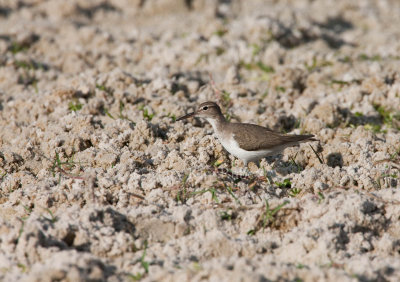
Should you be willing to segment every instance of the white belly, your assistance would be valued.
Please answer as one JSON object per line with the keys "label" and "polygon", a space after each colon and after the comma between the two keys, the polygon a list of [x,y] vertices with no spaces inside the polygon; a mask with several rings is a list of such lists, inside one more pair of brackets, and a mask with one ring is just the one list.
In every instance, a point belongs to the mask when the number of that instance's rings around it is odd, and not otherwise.
{"label": "white belly", "polygon": [[219,140],[223,147],[231,154],[242,160],[246,163],[250,162],[251,161],[257,161],[267,156],[275,153],[275,151],[271,150],[249,151],[244,150],[240,148],[237,142],[232,138],[228,140],[223,141],[220,137]]}
{"label": "white belly", "polygon": [[250,161],[256,162],[265,157],[277,153],[277,150],[267,150],[251,151],[247,151],[240,148],[238,144],[233,138],[227,139],[223,139],[218,133],[217,125],[215,121],[216,120],[210,119],[212,118],[207,118],[207,120],[212,126],[217,137],[224,148],[231,154],[240,159],[244,161],[246,165]]}

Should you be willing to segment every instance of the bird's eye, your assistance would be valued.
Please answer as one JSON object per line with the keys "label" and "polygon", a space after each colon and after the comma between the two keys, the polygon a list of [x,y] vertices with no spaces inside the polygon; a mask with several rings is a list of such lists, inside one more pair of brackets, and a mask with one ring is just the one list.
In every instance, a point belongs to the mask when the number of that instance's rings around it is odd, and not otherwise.
{"label": "bird's eye", "polygon": [[203,109],[203,110],[207,110],[208,108],[208,106],[204,106]]}

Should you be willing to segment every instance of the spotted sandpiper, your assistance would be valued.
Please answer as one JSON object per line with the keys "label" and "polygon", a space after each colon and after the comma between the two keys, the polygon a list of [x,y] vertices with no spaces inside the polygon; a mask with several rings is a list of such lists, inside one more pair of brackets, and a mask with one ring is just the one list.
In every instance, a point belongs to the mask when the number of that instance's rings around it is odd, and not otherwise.
{"label": "spotted sandpiper", "polygon": [[317,141],[313,135],[288,135],[275,132],[267,128],[253,124],[245,123],[232,123],[226,120],[221,111],[220,107],[215,102],[205,102],[200,104],[196,111],[185,115],[175,120],[178,121],[195,116],[205,118],[212,126],[217,137],[224,148],[231,154],[244,161],[245,168],[250,161],[258,163],[261,158],[277,154],[287,147],[295,146],[302,142],[313,141]]}

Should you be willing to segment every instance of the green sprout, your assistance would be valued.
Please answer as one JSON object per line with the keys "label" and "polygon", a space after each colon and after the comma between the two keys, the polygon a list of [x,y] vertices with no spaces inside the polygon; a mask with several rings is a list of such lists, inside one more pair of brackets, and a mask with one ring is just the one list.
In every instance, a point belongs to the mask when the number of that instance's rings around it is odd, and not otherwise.
{"label": "green sprout", "polygon": [[252,229],[248,231],[247,234],[247,235],[251,236],[255,235],[256,231],[255,229]]}
{"label": "green sprout", "polygon": [[239,64],[239,66],[244,68],[247,70],[259,70],[267,74],[272,73],[276,72],[275,71],[273,67],[265,64],[261,61],[246,63],[242,61]]}
{"label": "green sprout", "polygon": [[146,262],[145,259],[146,254],[148,246],[148,244],[147,239],[144,243],[144,250],[140,260],[141,264],[141,265],[145,271],[146,274],[150,273],[149,272],[149,262]]}
{"label": "green sprout", "polygon": [[291,183],[290,179],[284,179],[283,182],[275,182],[276,185],[280,188],[291,188],[292,183]]}
{"label": "green sprout", "polygon": [[379,55],[367,56],[369,55],[364,54],[360,54],[358,57],[359,60],[362,61],[381,61],[382,59],[383,58]]}
{"label": "green sprout", "polygon": [[223,37],[227,32],[227,29],[219,29],[215,32],[213,33],[219,37]]}
{"label": "green sprout", "polygon": [[285,92],[286,90],[286,88],[281,86],[276,86],[275,89],[277,92]]}
{"label": "green sprout", "polygon": [[320,204],[325,198],[325,196],[321,193],[323,192],[318,192],[318,198],[319,196],[318,204]]}
{"label": "green sprout", "polygon": [[350,85],[350,82],[342,80],[338,80],[335,79],[331,80],[331,84],[337,84],[341,86],[346,86]]}
{"label": "green sprout", "polygon": [[77,101],[70,101],[68,105],[69,110],[72,111],[76,112],[80,110],[81,110],[83,105]]}
{"label": "green sprout", "polygon": [[171,118],[173,122],[175,122],[177,118],[175,114],[168,113],[167,116],[167,117]]}
{"label": "green sprout", "polygon": [[52,212],[49,208],[44,209],[49,213],[50,217],[47,217],[43,216],[43,218],[51,222],[51,223],[55,223],[58,219]]}
{"label": "green sprout", "polygon": [[233,192],[232,188],[224,183],[223,185],[224,187],[232,197],[233,199],[234,197],[234,199],[237,204],[241,205],[241,203],[239,199],[237,198]]}
{"label": "green sprout", "polygon": [[183,190],[182,191],[178,191],[176,198],[176,201],[179,202],[184,203],[187,199],[187,190],[186,183],[188,179],[189,175],[189,173],[188,173],[186,174],[185,174],[182,180],[182,181],[181,185],[183,186]]}
{"label": "green sprout", "polygon": [[365,124],[364,127],[367,130],[371,131],[375,133],[379,133],[381,132],[385,133],[387,131],[382,131],[382,129],[381,125],[377,124],[367,123],[369,124]]}
{"label": "green sprout", "polygon": [[263,165],[262,170],[263,168],[263,174],[264,178],[268,183],[269,184],[271,185],[273,182],[273,181],[270,175],[268,175],[267,171]]}
{"label": "green sprout", "polygon": [[318,61],[317,58],[313,57],[313,60],[311,65],[310,65],[306,63],[305,64],[306,69],[310,72],[320,68],[328,66],[332,66],[333,64],[332,62],[328,61]]}
{"label": "green sprout", "polygon": [[273,67],[266,65],[264,63],[260,61],[259,60],[256,64],[259,69],[266,73],[274,73],[275,71]]}
{"label": "green sprout", "polygon": [[32,70],[45,69],[45,67],[43,64],[35,62],[36,61],[28,60],[30,61],[24,60],[16,60],[14,63],[17,68],[21,68],[27,70]]}
{"label": "green sprout", "polygon": [[135,281],[141,280],[145,275],[149,273],[149,262],[145,261],[146,254],[147,252],[148,244],[147,239],[144,243],[144,248],[143,253],[141,257],[138,261],[141,265],[144,270],[144,273],[137,272],[139,273],[135,274],[129,274],[128,276],[134,280]]}
{"label": "green sprout", "polygon": [[105,92],[109,95],[110,95],[111,97],[114,92],[114,90],[113,89],[102,84],[96,84],[95,87],[100,90]]}
{"label": "green sprout", "polygon": [[18,262],[17,267],[20,268],[22,273],[26,272],[27,270],[27,266],[21,263],[19,263]]}
{"label": "green sprout", "polygon": [[30,47],[26,44],[24,44],[16,42],[12,42],[10,48],[9,46],[9,51],[13,54],[15,55],[16,54],[20,52],[24,52],[28,50],[29,48]]}
{"label": "green sprout", "polygon": [[221,47],[217,47],[216,50],[216,55],[219,56],[226,52],[225,48]]}
{"label": "green sprout", "polygon": [[395,127],[399,127],[395,125],[395,120],[400,121],[400,112],[395,113],[394,111],[390,111],[382,106],[377,104],[374,104],[373,106],[378,113],[382,121],[386,126],[390,128]]}
{"label": "green sprout", "polygon": [[259,45],[255,44],[251,44],[252,50],[253,48],[252,55],[253,57],[259,54],[261,50],[261,47]]}
{"label": "green sprout", "polygon": [[296,188],[292,188],[289,192],[289,196],[291,197],[295,197],[300,194],[301,190],[302,189]]}
{"label": "green sprout", "polygon": [[275,216],[279,211],[283,207],[287,204],[289,203],[289,201],[285,201],[281,204],[279,205],[275,208],[271,210],[267,199],[265,199],[265,210],[263,215],[262,222],[263,230],[269,224],[274,222],[275,220]]}
{"label": "green sprout", "polygon": [[154,113],[152,114],[149,113],[148,109],[143,106],[145,105],[141,105],[140,107],[139,105],[139,110],[143,111],[142,112],[143,118],[148,119],[146,120],[151,121],[155,115]]}
{"label": "green sprout", "polygon": [[189,196],[201,195],[205,193],[210,192],[211,194],[212,200],[217,203],[221,203],[220,202],[217,196],[217,190],[214,188],[210,188],[208,189],[201,190],[199,191],[195,191],[190,193]]}
{"label": "green sprout", "polygon": [[226,221],[231,221],[234,217],[234,213],[233,215],[232,211],[224,211],[220,213],[220,216],[221,220]]}
{"label": "green sprout", "polygon": [[230,93],[224,90],[222,92],[222,97],[224,102],[227,104],[231,101]]}
{"label": "green sprout", "polygon": [[295,166],[297,169],[297,171],[298,173],[302,171],[303,170],[302,166],[297,163],[295,159],[296,159],[298,152],[297,152],[294,157],[292,156],[290,156],[290,160],[291,164]]}
{"label": "green sprout", "polygon": [[222,163],[223,165],[223,159],[218,159],[214,162],[213,166],[215,167],[219,167]]}
{"label": "green sprout", "polygon": [[1,173],[0,177],[0,181],[2,181],[7,174],[7,171],[3,171],[5,172]]}
{"label": "green sprout", "polygon": [[[119,103],[119,113],[118,118],[122,119],[123,120],[127,120],[134,124],[136,123],[130,119],[125,115],[123,113],[125,106],[125,105],[121,100]],[[112,118],[114,119],[113,116]]]}
{"label": "green sprout", "polygon": [[105,114],[112,119],[116,120],[115,119],[115,117],[111,114],[107,108],[103,108],[104,114]]}
{"label": "green sprout", "polygon": [[80,175],[75,175],[71,174],[64,169],[71,170],[77,166],[76,162],[74,161],[72,157],[65,162],[62,162],[59,156],[58,152],[56,152],[56,154],[51,170],[53,177],[55,177],[57,171],[59,174],[59,178],[58,183],[62,182],[61,181],[61,176],[66,176],[70,178],[80,179],[84,179],[85,178],[78,176]]}

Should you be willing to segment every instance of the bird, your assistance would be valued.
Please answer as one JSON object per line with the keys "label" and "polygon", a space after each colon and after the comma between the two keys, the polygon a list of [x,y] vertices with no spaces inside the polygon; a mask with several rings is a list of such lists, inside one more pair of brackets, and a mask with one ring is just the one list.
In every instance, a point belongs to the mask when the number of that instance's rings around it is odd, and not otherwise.
{"label": "bird", "polygon": [[298,145],[303,142],[313,141],[317,141],[312,134],[302,135],[292,135],[279,133],[271,130],[265,127],[254,124],[246,123],[233,123],[228,121],[222,113],[220,108],[216,102],[208,101],[199,105],[195,111],[180,117],[175,121],[179,121],[193,117],[198,117],[206,119],[212,126],[215,134],[221,144],[229,153],[243,161],[245,168],[249,162],[255,162],[258,166],[260,160],[268,156],[277,155],[286,148]]}

